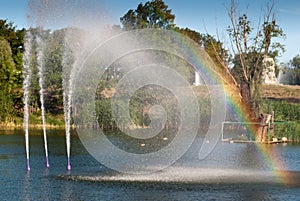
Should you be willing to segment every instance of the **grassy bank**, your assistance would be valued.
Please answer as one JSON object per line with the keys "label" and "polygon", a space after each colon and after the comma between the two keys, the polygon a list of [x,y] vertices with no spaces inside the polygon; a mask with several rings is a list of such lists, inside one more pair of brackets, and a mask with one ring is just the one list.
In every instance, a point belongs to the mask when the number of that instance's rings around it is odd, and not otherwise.
{"label": "grassy bank", "polygon": [[[300,136],[300,86],[276,85],[262,85],[261,92],[263,100],[263,105],[262,110],[267,113],[275,110],[275,121],[293,121],[295,125],[295,133]],[[47,128],[64,128],[64,114],[46,114],[46,123]],[[23,117],[16,117],[13,121],[9,122],[4,122],[0,123],[0,129],[6,129],[23,128]],[[31,128],[42,128],[42,120],[40,112],[37,112],[30,115],[29,123]],[[209,98],[207,88],[202,86],[194,87],[195,94],[199,97],[204,98]],[[107,117],[102,117],[107,120]],[[103,104],[100,105],[104,106]]]}
{"label": "grassy bank", "polygon": [[263,85],[261,92],[263,100],[262,108],[263,112],[268,113],[274,112],[274,121],[289,121],[293,123],[292,133],[293,133],[295,141],[300,141],[300,86],[280,85]]}
{"label": "grassy bank", "polygon": [[[46,128],[64,128],[64,118],[63,114],[56,115],[50,114],[46,114]],[[0,127],[3,131],[4,130],[20,129],[24,128],[24,125],[23,118],[18,117],[20,118],[15,118],[13,121],[9,122],[2,122],[0,123]],[[42,118],[40,114],[38,113],[34,113],[36,114],[30,114],[29,119],[29,128],[41,128],[43,127]]]}
{"label": "grassy bank", "polygon": [[261,88],[261,94],[263,98],[264,99],[271,100],[284,101],[288,103],[300,103],[300,86],[296,85],[263,85]]}

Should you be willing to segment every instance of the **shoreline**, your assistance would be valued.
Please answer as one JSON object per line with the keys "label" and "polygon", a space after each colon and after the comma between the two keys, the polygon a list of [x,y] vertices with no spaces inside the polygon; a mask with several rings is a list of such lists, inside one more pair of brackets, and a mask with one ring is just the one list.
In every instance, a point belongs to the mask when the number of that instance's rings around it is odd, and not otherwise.
{"label": "shoreline", "polygon": [[[9,130],[24,129],[24,124],[7,123],[0,123],[0,130]],[[56,125],[46,124],[46,129],[65,129],[65,125]],[[29,124],[28,127],[30,129],[43,129],[43,125],[41,124]],[[71,128],[75,128],[75,126],[73,125],[71,125]]]}

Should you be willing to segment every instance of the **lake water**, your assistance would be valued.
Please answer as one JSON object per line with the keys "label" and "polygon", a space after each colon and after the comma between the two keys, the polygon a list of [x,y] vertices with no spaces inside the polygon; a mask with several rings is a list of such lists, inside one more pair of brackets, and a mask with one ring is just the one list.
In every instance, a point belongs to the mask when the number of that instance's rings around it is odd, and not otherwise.
{"label": "lake water", "polygon": [[[50,168],[45,168],[45,163],[42,130],[30,130],[30,152],[31,172],[26,172],[26,159],[24,137],[23,130],[16,131],[0,131],[0,200],[186,200],[300,200],[300,145],[290,144],[265,145],[276,154],[276,159],[284,164],[278,167],[270,167],[270,163],[264,160],[255,144],[249,143],[239,144],[219,143],[211,154],[204,160],[199,160],[197,156],[200,139],[196,140],[186,154],[170,167],[156,173],[144,175],[131,175],[118,173],[105,167],[98,162],[85,150],[76,134],[72,134],[71,151],[71,161],[72,169],[70,173],[66,169],[67,161],[64,131],[58,130],[48,130],[48,141]],[[280,178],[274,173],[273,168],[275,168],[277,172],[288,176]]]}

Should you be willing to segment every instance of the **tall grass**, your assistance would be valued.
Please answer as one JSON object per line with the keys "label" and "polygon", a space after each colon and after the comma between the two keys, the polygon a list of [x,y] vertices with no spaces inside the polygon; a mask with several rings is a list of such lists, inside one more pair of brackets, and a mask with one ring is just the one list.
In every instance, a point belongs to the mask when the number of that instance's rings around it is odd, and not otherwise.
{"label": "tall grass", "polygon": [[300,142],[300,103],[289,103],[285,101],[279,100],[264,100],[262,104],[262,111],[266,113],[270,113],[274,110],[274,121],[288,121],[293,122],[292,133],[293,133],[293,137],[295,141]]}

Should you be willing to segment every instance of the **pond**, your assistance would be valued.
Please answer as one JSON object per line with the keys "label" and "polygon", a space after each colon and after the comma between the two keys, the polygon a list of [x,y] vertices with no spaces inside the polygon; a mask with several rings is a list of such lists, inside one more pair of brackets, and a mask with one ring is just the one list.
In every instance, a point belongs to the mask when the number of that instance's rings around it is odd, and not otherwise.
{"label": "pond", "polygon": [[0,131],[0,190],[1,200],[299,200],[300,194],[300,144],[281,144],[263,145],[265,150],[270,150],[266,153],[273,153],[274,162],[266,161],[261,149],[255,143],[218,143],[212,153],[202,161],[198,156],[201,139],[196,138],[194,143],[184,155],[170,167],[154,173],[133,175],[117,172],[105,167],[93,158],[85,149],[76,133],[72,133],[71,148],[71,161],[72,169],[69,173],[66,169],[67,163],[65,138],[63,130],[48,130],[48,144],[50,168],[45,168],[45,159],[42,130],[30,130],[30,152],[31,172],[26,172],[26,159],[24,134],[22,130],[15,130],[11,131]]}

